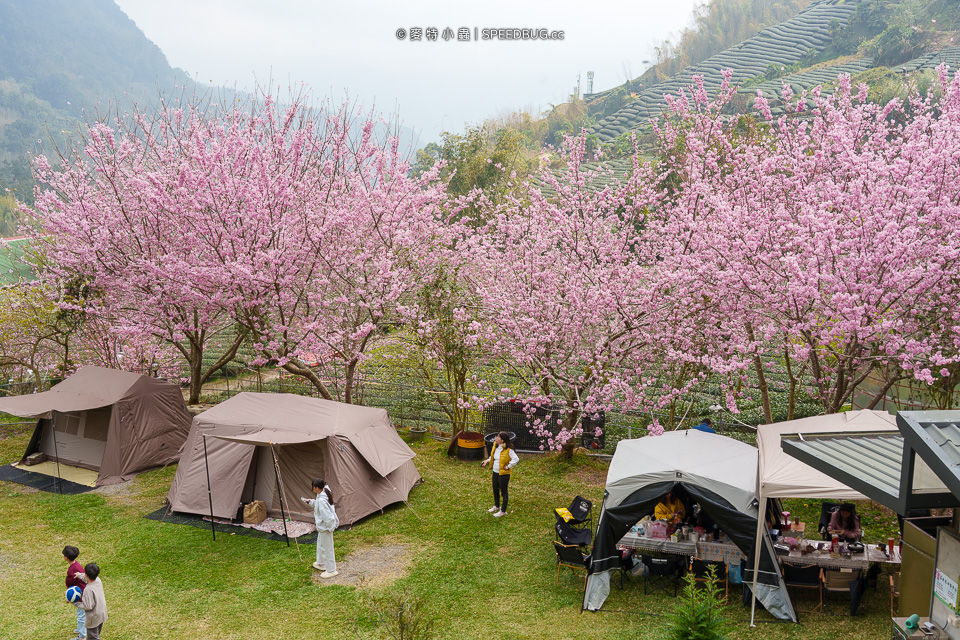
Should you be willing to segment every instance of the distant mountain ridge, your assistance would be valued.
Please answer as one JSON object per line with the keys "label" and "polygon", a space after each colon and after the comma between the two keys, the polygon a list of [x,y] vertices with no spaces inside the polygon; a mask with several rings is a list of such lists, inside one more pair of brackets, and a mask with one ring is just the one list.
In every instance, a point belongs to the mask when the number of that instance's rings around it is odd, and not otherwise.
{"label": "distant mountain ridge", "polygon": [[37,148],[40,139],[46,147],[49,136],[76,129],[83,109],[90,113],[108,100],[124,103],[139,95],[156,95],[157,91],[193,84],[186,73],[169,65],[163,53],[112,0],[0,0],[0,188],[16,188],[20,197],[29,200],[30,176],[27,155]]}

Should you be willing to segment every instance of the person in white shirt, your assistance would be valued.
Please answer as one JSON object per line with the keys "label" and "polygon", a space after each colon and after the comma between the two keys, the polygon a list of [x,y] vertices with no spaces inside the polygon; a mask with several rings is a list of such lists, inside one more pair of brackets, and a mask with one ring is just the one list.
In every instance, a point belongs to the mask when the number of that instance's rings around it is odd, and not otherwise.
{"label": "person in white shirt", "polygon": [[312,481],[312,490],[317,495],[315,499],[300,498],[303,502],[313,508],[315,519],[315,524],[318,532],[317,543],[316,561],[312,564],[315,569],[322,571],[320,578],[330,578],[338,575],[333,542],[333,532],[339,525],[339,520],[336,514],[331,491],[322,478],[317,478]]}
{"label": "person in white shirt", "polygon": [[501,431],[494,440],[494,447],[489,459],[483,461],[480,467],[485,467],[490,463],[492,470],[492,484],[494,500],[494,506],[487,510],[496,517],[501,517],[507,514],[508,498],[508,484],[512,468],[519,462],[519,458],[511,446],[509,434]]}

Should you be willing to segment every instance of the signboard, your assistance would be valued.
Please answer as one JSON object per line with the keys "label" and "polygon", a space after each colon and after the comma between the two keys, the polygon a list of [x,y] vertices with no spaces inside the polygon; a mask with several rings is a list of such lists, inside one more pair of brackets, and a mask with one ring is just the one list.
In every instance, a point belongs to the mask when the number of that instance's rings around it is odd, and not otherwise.
{"label": "signboard", "polygon": [[958,584],[938,568],[935,573],[934,588],[934,595],[951,609],[957,611],[958,591]]}

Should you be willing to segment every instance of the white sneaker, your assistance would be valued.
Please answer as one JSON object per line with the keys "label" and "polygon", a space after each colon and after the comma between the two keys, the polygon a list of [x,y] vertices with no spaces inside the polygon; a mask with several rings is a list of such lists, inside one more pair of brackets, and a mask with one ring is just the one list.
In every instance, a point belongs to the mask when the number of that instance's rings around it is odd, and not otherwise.
{"label": "white sneaker", "polygon": [[501,517],[507,515],[507,513],[503,511],[499,511],[493,515],[495,516],[493,517]]}
{"label": "white sneaker", "polygon": [[498,506],[494,506],[488,509],[488,513],[495,513],[501,510],[500,509]]}
{"label": "white sneaker", "polygon": [[318,570],[321,571],[326,571],[326,567],[322,565],[317,562],[313,562],[315,563],[312,563],[313,568]]}
{"label": "white sneaker", "polygon": [[336,576],[339,575],[339,571],[335,571],[331,572],[324,571],[320,576],[322,578],[331,578]]}

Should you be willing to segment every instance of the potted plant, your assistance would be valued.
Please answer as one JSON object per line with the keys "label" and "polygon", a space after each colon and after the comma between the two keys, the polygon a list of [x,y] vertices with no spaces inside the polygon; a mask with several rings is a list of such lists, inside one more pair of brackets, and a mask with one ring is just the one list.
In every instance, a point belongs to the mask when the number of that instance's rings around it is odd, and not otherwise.
{"label": "potted plant", "polygon": [[417,441],[422,440],[424,434],[426,433],[427,429],[419,425],[412,427],[410,427],[409,431],[410,437],[412,441]]}

